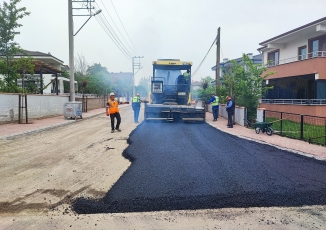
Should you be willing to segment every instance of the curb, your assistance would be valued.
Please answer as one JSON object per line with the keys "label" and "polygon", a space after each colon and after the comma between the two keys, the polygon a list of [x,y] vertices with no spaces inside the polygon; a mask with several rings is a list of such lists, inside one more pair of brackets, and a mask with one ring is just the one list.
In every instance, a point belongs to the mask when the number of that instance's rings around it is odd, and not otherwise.
{"label": "curb", "polygon": [[205,122],[212,127],[217,129],[222,132],[238,137],[242,139],[253,141],[257,143],[268,145],[274,147],[278,149],[283,150],[296,154],[306,157],[321,161],[326,161],[326,158],[321,157],[311,154],[288,148],[281,146],[273,144],[263,141],[248,137],[240,135],[236,135],[236,134],[225,131],[217,127],[212,124]]}

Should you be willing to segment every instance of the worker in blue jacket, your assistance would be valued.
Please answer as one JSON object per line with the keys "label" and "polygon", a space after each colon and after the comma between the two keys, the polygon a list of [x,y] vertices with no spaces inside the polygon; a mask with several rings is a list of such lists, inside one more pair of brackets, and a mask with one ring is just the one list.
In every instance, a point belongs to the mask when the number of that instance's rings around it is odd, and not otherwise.
{"label": "worker in blue jacket", "polygon": [[217,121],[218,116],[219,104],[219,97],[214,94],[212,94],[212,98],[208,101],[208,105],[210,102],[212,105],[212,110],[214,119],[213,122],[216,121]]}
{"label": "worker in blue jacket", "polygon": [[233,123],[232,118],[234,114],[235,110],[235,103],[233,99],[229,96],[227,96],[226,99],[227,99],[227,103],[225,107],[228,114],[228,123],[227,127],[229,128],[233,128]]}

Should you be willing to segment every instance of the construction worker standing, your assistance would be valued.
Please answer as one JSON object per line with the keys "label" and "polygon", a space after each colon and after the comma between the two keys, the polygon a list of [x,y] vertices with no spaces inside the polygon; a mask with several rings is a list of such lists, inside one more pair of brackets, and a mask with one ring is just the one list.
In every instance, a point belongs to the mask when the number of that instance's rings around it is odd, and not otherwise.
{"label": "construction worker standing", "polygon": [[[107,103],[108,107],[108,111],[107,115],[110,115],[111,125],[111,133],[114,133],[114,130],[116,130],[120,132],[121,130],[119,127],[121,122],[121,118],[118,107],[119,102],[115,99],[115,95],[112,91],[112,93],[110,93],[110,98],[109,98]],[[115,120],[114,122],[115,117],[117,120],[117,124],[118,125],[114,126]]]}
{"label": "construction worker standing", "polygon": [[218,116],[219,104],[219,97],[214,94],[212,94],[212,96],[211,100],[208,101],[208,103],[212,103],[212,109],[214,120],[212,121],[217,121]]}
{"label": "construction worker standing", "polygon": [[135,123],[139,123],[138,120],[141,104],[140,96],[137,92],[136,96],[133,97],[132,102],[132,107],[134,111],[134,121]]}

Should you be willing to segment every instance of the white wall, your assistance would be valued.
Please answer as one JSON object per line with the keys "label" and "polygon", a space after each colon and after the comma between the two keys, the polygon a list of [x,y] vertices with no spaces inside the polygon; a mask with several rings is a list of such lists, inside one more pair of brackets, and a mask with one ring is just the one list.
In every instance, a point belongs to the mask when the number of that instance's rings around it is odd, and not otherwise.
{"label": "white wall", "polygon": [[[305,45],[307,46],[307,53],[309,52],[308,47],[308,40],[311,38],[316,37],[316,34],[312,35],[309,35],[303,36],[297,39],[287,43],[285,43],[284,47],[278,49],[280,50],[279,56],[279,60],[282,60],[290,58],[297,57],[298,55],[298,48]],[[279,48],[274,48],[276,49],[272,49],[263,52],[263,60],[264,64],[267,64],[268,53],[274,50],[276,50]]]}
{"label": "white wall", "polygon": [[[69,97],[67,96],[40,95],[27,95],[28,117],[32,119],[35,118],[39,118],[49,116],[59,115],[63,115],[63,109],[64,103],[69,101]],[[15,121],[18,120],[18,110],[19,96],[16,94],[0,94],[0,122],[7,122],[11,121],[10,112],[14,114],[13,120]]]}
{"label": "white wall", "polygon": [[[241,126],[245,126],[247,116],[247,112],[245,107],[240,107],[236,106],[235,110],[235,114],[234,119],[235,117],[235,123],[241,125]],[[219,116],[221,116],[227,119],[228,117],[224,104],[220,104],[219,107]],[[208,112],[212,113],[212,106],[210,103],[208,106]]]}

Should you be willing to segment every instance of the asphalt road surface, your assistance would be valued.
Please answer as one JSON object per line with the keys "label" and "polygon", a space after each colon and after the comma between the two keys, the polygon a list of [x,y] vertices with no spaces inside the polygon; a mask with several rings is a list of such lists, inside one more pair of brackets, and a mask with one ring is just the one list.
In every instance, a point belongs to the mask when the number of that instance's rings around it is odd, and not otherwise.
{"label": "asphalt road surface", "polygon": [[309,205],[326,205],[326,162],[308,158],[270,146],[242,139],[222,132],[206,124],[164,123],[142,123],[133,131],[128,141],[130,145],[122,154],[133,163],[112,187],[103,198],[98,200],[88,197],[77,198],[73,204],[73,210],[79,213],[95,213],[138,212],[172,210],[189,210],[223,208],[272,207],[297,207]]}

